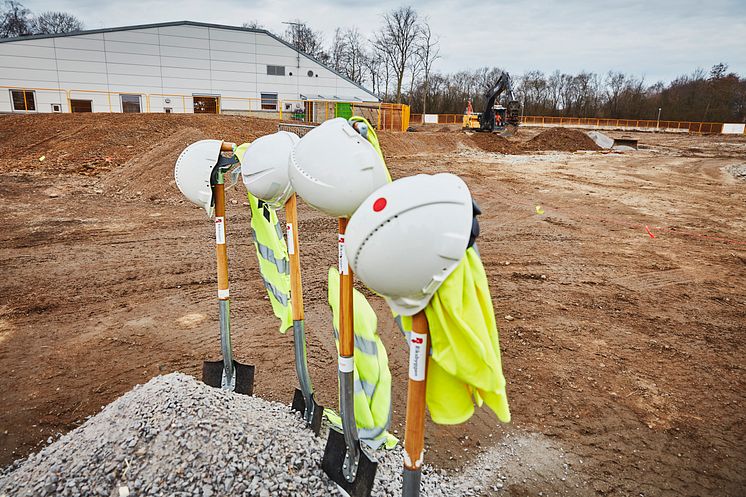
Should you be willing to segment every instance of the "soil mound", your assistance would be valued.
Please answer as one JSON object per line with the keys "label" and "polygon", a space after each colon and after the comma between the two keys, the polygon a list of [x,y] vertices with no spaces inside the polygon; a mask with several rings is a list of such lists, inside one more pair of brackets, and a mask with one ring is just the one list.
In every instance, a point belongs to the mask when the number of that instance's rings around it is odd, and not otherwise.
{"label": "soil mound", "polygon": [[118,167],[102,175],[100,181],[96,183],[96,187],[101,189],[106,193],[115,193],[127,196],[143,196],[151,200],[171,198],[180,200],[182,198],[175,183],[174,174],[174,165],[181,151],[190,144],[202,139],[209,138],[204,132],[196,128],[182,128],[159,142],[149,144],[150,148],[141,154],[127,161],[122,167]]}
{"label": "soil mound", "polygon": [[577,130],[565,128],[551,128],[542,132],[526,142],[522,144],[521,149],[528,151],[565,151],[572,152],[580,150],[600,150],[601,148],[584,132]]}
{"label": "soil mound", "polygon": [[563,151],[572,152],[580,150],[600,150],[599,146],[587,135],[581,131],[564,128],[551,128],[542,132],[525,142],[510,140],[496,133],[477,132],[471,135],[471,143],[482,150],[489,152],[505,154],[524,154],[539,151]]}
{"label": "soil mound", "polygon": [[471,142],[479,148],[485,151],[490,152],[506,154],[514,154],[519,153],[519,144],[512,142],[505,138],[497,134],[493,133],[479,132],[481,133],[474,133],[471,137]]}
{"label": "soil mound", "polygon": [[448,133],[437,131],[429,132],[406,133],[398,132],[382,132],[378,133],[379,140],[383,153],[386,158],[418,154],[437,153],[448,153],[456,151],[459,147],[467,141],[467,137],[462,133]]}
{"label": "soil mound", "polygon": [[221,138],[239,143],[276,131],[278,121],[238,116],[212,115],[133,114],[98,114],[59,114],[13,115],[0,117],[0,171],[23,170],[44,173],[66,173],[96,176],[104,172],[125,164],[186,128],[200,132],[192,135],[195,139],[210,138]]}

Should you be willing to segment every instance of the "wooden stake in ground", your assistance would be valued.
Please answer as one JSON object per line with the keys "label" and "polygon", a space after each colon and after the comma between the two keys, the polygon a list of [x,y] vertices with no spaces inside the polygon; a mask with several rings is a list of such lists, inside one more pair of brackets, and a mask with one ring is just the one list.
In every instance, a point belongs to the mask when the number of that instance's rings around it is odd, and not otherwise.
{"label": "wooden stake in ground", "polygon": [[407,497],[417,497],[420,492],[421,470],[424,458],[424,442],[426,398],[427,365],[429,354],[429,327],[425,311],[421,310],[412,319],[412,329],[409,340],[410,353],[409,360],[409,371],[404,450],[404,463],[402,496]]}

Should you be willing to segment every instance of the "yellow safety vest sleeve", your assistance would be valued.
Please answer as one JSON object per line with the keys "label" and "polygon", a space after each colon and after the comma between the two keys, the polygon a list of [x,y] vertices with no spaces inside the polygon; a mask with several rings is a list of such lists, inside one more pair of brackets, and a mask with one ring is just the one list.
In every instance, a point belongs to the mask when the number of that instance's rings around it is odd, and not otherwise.
{"label": "yellow safety vest sleeve", "polygon": [[[286,242],[275,210],[249,193],[247,193],[251,212],[251,230],[257,257],[260,274],[275,316],[280,320],[280,332],[285,333],[292,325],[292,313],[290,303],[290,283],[289,260]],[[241,161],[247,148],[251,144],[245,143],[236,148],[235,155]]]}
{"label": "yellow safety vest sleeve", "polygon": [[[457,267],[441,285],[432,298],[425,310],[430,330],[431,352],[428,367],[426,400],[433,422],[440,424],[458,424],[466,421],[473,415],[475,402],[478,407],[485,403],[496,414],[499,420],[506,423],[510,421],[510,413],[502,369],[498,333],[487,278],[479,255],[473,247],[468,249],[464,258]],[[399,316],[395,318],[405,333],[411,329],[412,317]]]}
{"label": "yellow safety vest sleeve", "polygon": [[[391,420],[391,377],[386,349],[377,332],[377,317],[375,312],[362,294],[354,289],[353,301],[354,311],[354,409],[359,438],[374,450],[380,447],[393,448],[399,440],[388,432]],[[337,350],[339,346],[338,337],[339,309],[339,274],[336,268],[331,267],[328,273],[328,299],[333,315],[333,329]],[[337,413],[326,408],[324,414],[331,423],[341,427],[341,420]]]}
{"label": "yellow safety vest sleeve", "polygon": [[[367,140],[369,141],[376,151],[385,165],[385,161],[380,145],[377,135],[374,128],[367,119],[361,116],[352,116],[348,121],[357,122],[361,122],[367,125],[368,131],[367,136]],[[387,167],[386,172],[390,183],[392,180]]]}

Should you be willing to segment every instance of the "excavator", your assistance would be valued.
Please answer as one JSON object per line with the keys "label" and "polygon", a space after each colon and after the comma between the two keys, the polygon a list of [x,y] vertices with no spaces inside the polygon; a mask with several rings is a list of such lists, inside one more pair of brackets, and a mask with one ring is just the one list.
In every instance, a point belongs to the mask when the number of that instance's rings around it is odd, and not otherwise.
{"label": "excavator", "polygon": [[[462,129],[483,132],[497,132],[504,135],[513,135],[519,124],[520,103],[515,98],[512,89],[511,80],[508,72],[502,72],[495,83],[485,94],[486,101],[485,110],[481,113],[474,114],[471,110],[471,104],[464,116]],[[507,93],[506,107],[495,103],[502,93]]]}

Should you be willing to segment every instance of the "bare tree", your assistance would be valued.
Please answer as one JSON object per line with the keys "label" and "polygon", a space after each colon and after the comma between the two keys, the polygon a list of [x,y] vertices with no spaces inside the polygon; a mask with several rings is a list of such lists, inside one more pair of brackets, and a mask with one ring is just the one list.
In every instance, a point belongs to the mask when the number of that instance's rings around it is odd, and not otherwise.
{"label": "bare tree", "polygon": [[372,92],[382,97],[384,96],[380,87],[383,68],[385,64],[382,54],[374,46],[373,50],[368,53],[362,62],[370,78]]}
{"label": "bare tree", "polygon": [[429,93],[429,81],[433,63],[440,57],[439,40],[433,36],[429,23],[425,20],[422,24],[419,44],[417,48],[417,56],[421,62],[424,75],[423,100],[422,113],[426,113],[428,93]]}
{"label": "bare tree", "polygon": [[5,8],[0,13],[0,38],[5,38],[31,35],[33,33],[32,28],[32,15],[30,10],[24,7],[21,3],[14,0],[6,0],[4,4]]}
{"label": "bare tree", "polygon": [[76,17],[70,14],[63,12],[58,12],[48,11],[36,16],[33,20],[33,29],[35,34],[55,34],[79,31],[84,30],[84,24]]}
{"label": "bare tree", "polygon": [[337,27],[335,30],[331,48],[329,52],[330,64],[335,71],[341,72],[344,62],[344,58],[346,49],[344,36],[341,28]]}
{"label": "bare tree", "polygon": [[247,22],[244,22],[242,25],[243,28],[254,29],[265,29],[265,28],[258,20],[254,19]]}
{"label": "bare tree", "polygon": [[284,38],[295,47],[299,50],[311,56],[323,61],[328,61],[329,57],[325,52],[323,48],[323,34],[319,31],[315,31],[306,24],[297,19],[296,21],[289,23],[288,27],[285,32]]}
{"label": "bare tree", "polygon": [[417,48],[416,44],[420,30],[418,13],[411,7],[401,7],[383,15],[384,24],[380,31],[375,35],[375,46],[383,53],[396,79],[396,103],[402,103],[402,85],[406,71]]}
{"label": "bare tree", "polygon": [[366,42],[360,33],[357,28],[350,28],[344,31],[344,43],[343,72],[348,78],[357,83],[361,83],[363,79],[363,75],[364,61],[367,56],[365,48]]}

